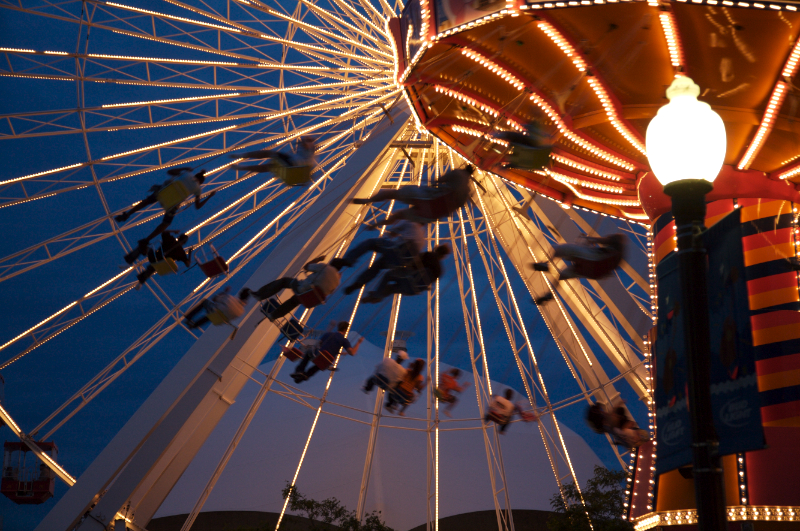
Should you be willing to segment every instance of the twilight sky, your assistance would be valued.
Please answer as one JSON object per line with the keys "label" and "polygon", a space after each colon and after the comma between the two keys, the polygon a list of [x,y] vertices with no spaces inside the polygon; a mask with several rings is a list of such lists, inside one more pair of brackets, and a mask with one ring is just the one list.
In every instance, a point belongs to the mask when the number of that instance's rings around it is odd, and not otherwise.
{"label": "twilight sky", "polygon": [[[24,431],[31,430],[111,360],[143,334],[165,311],[148,289],[129,292],[5,369],[5,406]],[[314,413],[279,396],[270,395],[206,507],[277,510],[281,485],[292,475]],[[59,461],[73,476],[79,476],[195,340],[181,329],[172,332],[52,437],[60,449]],[[0,345],[118,274],[124,252],[117,239],[112,237],[0,284]],[[399,531],[424,522],[425,443],[422,432],[386,428],[380,434],[369,508],[381,508]],[[0,179],[14,178],[194,133],[192,126],[88,135],[89,154],[81,134],[0,141],[3,162]],[[323,415],[298,485],[313,497],[336,496],[355,508],[367,435],[364,425]],[[0,210],[0,255],[5,256],[105,215],[97,190],[92,187]],[[482,438],[476,430],[442,434],[442,515],[491,508]],[[513,507],[543,509],[556,487],[535,426],[516,423],[502,442]],[[0,20],[0,46],[73,51],[79,36],[79,26],[4,10]],[[74,82],[0,77],[0,115],[35,110],[75,108],[80,99]],[[492,381],[497,385],[523,389],[482,264],[473,263]],[[255,391],[249,384],[159,513],[172,514],[191,509],[195,487],[209,474]],[[574,397],[580,392],[535,307],[523,299],[522,312],[553,401]],[[586,478],[595,462],[617,467],[605,438],[593,434],[583,422],[584,403],[558,411],[580,480]],[[471,372],[458,288],[450,261],[442,282],[442,362]],[[330,400],[368,410],[374,397],[366,398],[358,389],[381,355],[375,347],[366,347],[357,358],[346,360],[332,387]],[[293,189],[214,242],[223,255],[237,249],[301,192]],[[187,95],[167,88],[157,90],[125,85],[86,84],[86,101],[122,102]],[[141,199],[152,184],[163,180],[163,174],[150,173],[103,185],[104,196],[113,211]],[[415,332],[408,345],[412,356],[426,357],[425,296],[404,299],[398,329]],[[30,530],[54,504],[54,499],[40,506],[18,506],[0,496],[0,529]],[[187,210],[176,219],[173,228],[185,229],[264,182],[260,176],[221,192],[201,211]],[[352,328],[374,345],[382,345],[391,303],[362,307]],[[92,50],[137,56],[164,52],[147,40],[126,41],[95,30],[91,34]],[[204,278],[196,267],[185,274],[155,279],[163,301],[178,301]],[[318,327],[347,317],[353,302],[340,293],[312,315],[311,324]],[[455,417],[476,418],[475,394],[467,391]],[[627,388],[618,385],[641,424],[646,412]],[[229,282],[237,291],[260,262],[258,258]],[[153,223],[125,233],[129,243],[149,232]],[[0,350],[0,361],[22,350],[28,343]],[[168,3],[152,1],[135,4],[169,11]],[[526,293],[523,283],[515,276],[511,282],[516,294]],[[319,375],[306,385],[317,393],[324,380]],[[425,416],[422,403],[411,407],[410,416]],[[608,233],[614,226],[607,218],[595,226]],[[265,356],[265,371],[278,353],[274,348]],[[0,437],[9,441],[13,436],[9,429],[0,427]],[[189,50],[174,48],[172,57],[188,56]],[[65,493],[66,485],[56,482],[56,498]],[[402,488],[396,484],[400,472],[405,473]],[[609,362],[602,362],[610,374],[616,374]],[[63,8],[80,11],[80,2]],[[152,159],[141,159],[140,164],[156,164]],[[590,225],[596,218],[586,213]]]}

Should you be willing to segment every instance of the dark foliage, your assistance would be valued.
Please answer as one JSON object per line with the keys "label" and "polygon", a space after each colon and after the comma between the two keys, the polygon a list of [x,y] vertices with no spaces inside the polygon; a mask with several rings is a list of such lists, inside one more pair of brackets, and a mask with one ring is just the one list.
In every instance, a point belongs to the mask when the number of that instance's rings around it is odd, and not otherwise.
{"label": "dark foliage", "polygon": [[347,531],[395,531],[382,521],[380,511],[374,511],[366,515],[363,522],[359,521],[355,511],[348,510],[337,498],[329,498],[322,501],[317,501],[306,497],[296,488],[287,483],[282,492],[284,498],[289,497],[288,509],[309,519],[311,523],[306,529],[310,531],[332,531],[336,529]]}
{"label": "dark foliage", "polygon": [[[625,496],[623,486],[626,476],[625,471],[612,471],[600,466],[595,466],[593,477],[589,479],[582,493],[585,505],[581,503],[581,497],[575,484],[571,483],[563,485],[563,496],[557,492],[551,499],[551,506],[556,514],[549,519],[547,524],[550,531],[593,531],[619,531],[633,531],[633,525],[620,517],[624,512],[624,505]],[[592,526],[588,525],[590,518]]]}

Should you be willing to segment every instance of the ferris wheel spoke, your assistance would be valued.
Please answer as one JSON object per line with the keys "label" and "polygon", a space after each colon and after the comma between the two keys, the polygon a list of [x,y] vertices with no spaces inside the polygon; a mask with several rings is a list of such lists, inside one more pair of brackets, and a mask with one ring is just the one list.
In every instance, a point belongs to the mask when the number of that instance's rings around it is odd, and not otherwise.
{"label": "ferris wheel spoke", "polygon": [[[128,130],[138,130],[201,124],[206,123],[213,123],[256,118],[262,113],[250,113],[248,114],[240,114],[232,116],[200,118],[183,120],[168,120],[151,123],[143,122],[138,123],[131,118],[131,123],[124,125],[117,124],[84,128],[73,128],[57,123],[65,114],[59,115],[52,120],[35,120],[25,117],[9,117],[7,122],[15,121],[16,127],[9,125],[13,133],[5,135],[0,133],[0,140],[57,136],[72,134],[112,132]],[[30,128],[20,132],[20,124],[31,123]],[[59,129],[37,132],[36,129],[41,129],[49,126]],[[97,114],[99,117],[116,120],[120,118]]]}
{"label": "ferris wheel spoke", "polygon": [[[365,37],[382,48],[385,47],[385,39],[382,32],[376,34],[371,26],[358,19],[351,19],[351,22],[346,22],[344,18],[351,18],[340,12],[335,12],[336,6],[331,6],[334,10],[323,8],[307,0],[300,0],[297,6],[303,5],[320,20],[325,22],[332,29],[338,29],[342,34],[343,40],[354,39],[354,33]],[[284,14],[289,15],[288,11],[284,8]],[[266,7],[262,2],[261,6]]]}
{"label": "ferris wheel spoke", "polygon": [[295,42],[279,37],[275,37],[264,34],[260,34],[258,38],[271,42],[278,43],[301,52],[306,52],[310,54],[314,54],[332,64],[338,64],[341,66],[349,66],[342,60],[337,58],[341,56],[352,59],[365,64],[367,66],[382,65],[387,69],[391,68],[393,64],[391,60],[371,57],[343,51],[337,52],[321,46],[299,42]]}
{"label": "ferris wheel spoke", "polygon": [[[118,282],[134,268],[130,267],[92,291],[83,296],[19,335],[0,346],[0,351],[25,338],[31,339],[32,343],[22,351],[8,359],[0,365],[0,370],[6,368],[32,351],[115,300],[132,289],[135,285],[129,282],[126,284]],[[93,304],[88,309],[84,309],[84,302],[88,307],[91,302]]]}
{"label": "ferris wheel spoke", "polygon": [[331,0],[349,16],[354,16],[379,34],[384,34],[384,29],[378,26],[370,19],[366,17],[358,10],[353,7],[347,2],[344,0]]}
{"label": "ferris wheel spoke", "polygon": [[[244,124],[219,129],[203,134],[198,134],[156,145],[107,156],[97,160],[66,166],[0,182],[0,193],[4,194],[6,200],[0,204],[0,208],[16,205],[53,196],[57,194],[80,190],[94,183],[90,180],[78,181],[54,181],[49,176],[69,171],[68,177],[85,168],[106,163],[114,159],[178,144],[187,140],[193,140],[235,130],[241,130],[248,126],[299,113],[336,107],[338,102],[354,98],[350,95],[335,99],[310,105],[299,109],[262,114],[263,118]],[[237,149],[260,143],[275,141],[280,145],[301,135],[310,133],[329,124],[348,120],[367,107],[373,106],[397,94],[398,89],[373,99],[354,106],[336,118],[330,118],[292,135],[278,134],[220,149],[210,149],[207,153],[186,157],[163,164],[148,167],[123,174],[98,178],[97,183],[105,183],[175,166],[189,164],[208,158],[216,157]],[[10,187],[35,182],[43,184],[47,189],[36,193],[30,193],[23,188],[17,198],[9,197]],[[386,89],[379,87],[365,92],[375,93]],[[62,184],[62,189],[54,189],[55,184]]]}
{"label": "ferris wheel spoke", "polygon": [[[556,449],[568,467],[574,483],[579,484],[569,457],[569,453],[555,418],[550,397],[529,337],[506,270],[487,217],[482,220],[487,223],[489,246],[485,245],[480,235],[475,237],[478,249],[504,325],[531,407],[536,408],[536,400],[526,376],[523,363],[519,356],[521,349],[517,347],[517,338],[519,333],[519,339],[527,350],[539,383],[537,388],[545,402],[546,409],[553,417],[553,422],[559,434],[560,447],[550,438]],[[477,231],[478,224],[470,208],[466,209],[474,235]],[[483,210],[487,210],[480,198],[481,192],[477,186],[473,186],[473,192]],[[549,446],[541,422],[539,426],[545,446]],[[505,291],[507,301],[505,305],[500,290]],[[556,481],[561,489],[561,479],[556,472]],[[499,273],[502,281],[498,283],[495,272]],[[548,455],[552,458],[552,452],[547,450]],[[496,262],[487,257],[492,256]]]}
{"label": "ferris wheel spoke", "polygon": [[[7,123],[10,134],[0,134],[0,139],[5,139],[75,133],[140,129],[209,123],[258,118],[275,111],[255,103],[247,104],[241,101],[234,101],[243,108],[254,107],[258,112],[244,113],[240,111],[222,116],[186,109],[178,109],[159,103],[153,103],[148,109],[170,112],[174,114],[159,121],[144,121],[140,118],[135,118],[137,112],[148,108],[133,106],[99,107],[87,109],[68,109],[17,113],[0,115],[0,123]],[[319,101],[322,105],[311,110],[331,110],[342,109],[341,104],[326,105],[327,100],[317,95],[318,92],[323,94],[327,91],[313,89],[307,89],[312,99]],[[93,126],[81,128],[81,124],[71,122],[81,113],[92,118]],[[357,93],[353,93],[348,98],[357,99],[361,96]],[[188,114],[188,119],[178,119],[184,114]],[[334,89],[330,88],[333,94],[340,93]],[[110,114],[117,109],[121,114]],[[263,98],[265,94],[253,94]],[[193,101],[183,99],[187,104]],[[200,104],[195,104],[198,109]]]}
{"label": "ferris wheel spoke", "polygon": [[[457,278],[467,338],[467,343],[471,361],[476,396],[484,442],[493,501],[499,530],[504,531],[513,529],[510,501],[502,458],[502,452],[495,428],[489,427],[488,422],[484,419],[486,403],[493,393],[485,344],[483,336],[478,297],[476,293],[465,224],[459,208],[457,220],[455,212],[448,220],[448,224],[455,268],[454,274]],[[501,488],[497,486],[498,481],[503,484]]]}
{"label": "ferris wheel spoke", "polygon": [[[32,9],[19,7],[14,5],[0,4],[0,8],[36,16],[40,16],[56,20],[77,24],[81,24],[88,27],[108,31],[112,33],[153,41],[181,48],[186,48],[211,54],[220,55],[236,59],[257,63],[262,60],[257,57],[253,57],[208,46],[204,46],[192,43],[183,42],[143,32],[132,31],[124,28],[118,28],[85,20],[81,21],[78,17],[73,18],[37,11]],[[54,6],[49,1],[45,0],[46,6]]]}
{"label": "ferris wheel spoke", "polygon": [[[111,16],[116,20],[123,22],[135,28],[134,20],[143,18],[142,15],[148,20],[146,24],[152,24],[153,20],[157,19],[164,23],[173,24],[178,23],[226,32],[241,33],[244,31],[255,33],[255,32],[245,27],[233,27],[241,25],[235,25],[221,17],[214,19],[223,24],[215,24],[154,11],[142,9],[117,2],[93,0],[85,0],[85,3],[99,7],[97,12],[93,13],[92,19],[101,18],[100,14],[107,14]],[[128,17],[118,17],[114,15],[114,9],[121,10],[130,13],[135,13],[135,15]],[[204,11],[192,9],[195,13],[204,15]],[[176,1],[175,5],[180,5]]]}
{"label": "ferris wheel spoke", "polygon": [[[305,192],[302,197],[294,202],[232,256],[231,261],[238,259],[238,265],[230,271],[225,279],[216,283],[204,281],[179,303],[174,305],[159,321],[49,416],[33,431],[34,435],[42,430],[74,403],[78,402],[71,411],[61,418],[57,424],[48,431],[44,438],[48,438],[140,358],[179,324],[179,315],[181,307],[190,307],[198,301],[214,292],[262,252],[264,248],[291,226],[307,209],[322,191],[331,173],[340,167],[342,163],[337,163],[318,180],[313,187]],[[279,226],[278,221],[284,216],[291,218],[285,223]],[[274,233],[267,235],[270,228],[274,228]]]}
{"label": "ferris wheel spoke", "polygon": [[[0,346],[1,351],[27,337],[33,340],[32,344],[0,365],[0,370],[20,359],[43,344],[133,289],[135,283],[122,283],[125,276],[135,269],[130,267],[117,275],[19,335]],[[296,200],[287,207],[243,246],[231,256],[228,262],[232,263],[238,258],[238,265],[229,272],[228,279],[237,272],[276,238],[300,216],[313,202],[321,191],[323,191],[331,173],[340,167],[345,159],[338,161]],[[84,310],[84,303],[93,302],[93,306],[88,310]],[[287,216],[290,220],[280,226],[278,222]],[[208,283],[207,280],[202,282],[195,291]],[[274,229],[274,233],[269,233],[269,229]]]}
{"label": "ferris wheel spoke", "polygon": [[[40,50],[0,47],[0,51],[9,57],[7,72],[0,72],[3,76],[40,78],[59,80],[78,80],[102,82],[131,83],[143,86],[229,90],[255,91],[264,88],[264,84],[254,79],[252,75],[244,75],[239,70],[256,70],[259,74],[273,70],[287,70],[299,73],[324,75],[342,80],[342,73],[363,75],[367,79],[372,79],[371,74],[388,71],[388,68],[308,65],[297,62],[289,64],[261,59],[256,59],[246,62],[218,61],[195,59],[180,59],[165,57],[145,57],[110,54],[86,53]],[[244,80],[257,83],[257,86],[241,86],[234,83],[216,84],[213,80],[213,75],[208,75],[208,79],[192,79],[197,83],[181,83],[172,81],[176,75],[186,75],[182,72],[174,69],[179,66],[217,68],[227,73],[239,76]],[[124,78],[105,78],[74,74],[74,59],[85,59],[84,68],[88,65],[97,66],[128,77]],[[130,73],[130,65],[158,66],[160,70],[151,70],[148,77],[136,77]],[[125,71],[114,65],[115,63],[124,63]],[[26,61],[21,66],[11,61]],[[66,61],[66,66],[62,68],[58,65]],[[163,69],[164,75],[158,75]],[[46,58],[51,62],[43,62]]]}
{"label": "ferris wheel spoke", "polygon": [[[287,14],[278,11],[268,6],[256,7],[264,12],[293,24],[303,29],[306,34],[329,44],[335,47],[341,52],[347,54],[347,50],[344,45],[347,41],[343,39],[343,35],[309,23]],[[379,55],[391,60],[392,56],[384,50],[386,44],[375,38],[373,42],[380,43],[382,48],[376,48],[362,44],[359,48],[365,52],[374,55]],[[315,14],[320,15],[325,12],[323,10],[312,10]],[[358,32],[363,36],[369,35],[364,32]]]}
{"label": "ferris wheel spoke", "polygon": [[[377,9],[369,0],[358,0],[359,5],[363,8],[365,12],[369,13],[371,19],[375,22],[379,24],[385,24],[385,22],[387,17],[379,11]],[[395,13],[390,13],[389,18],[395,16]]]}
{"label": "ferris wheel spoke", "polygon": [[359,35],[371,41],[376,44],[383,50],[387,45],[383,33],[376,35],[372,32],[363,30],[353,25],[331,12],[308,0],[300,0],[300,2],[333,27],[335,27],[344,34],[350,33],[351,36],[354,33]]}

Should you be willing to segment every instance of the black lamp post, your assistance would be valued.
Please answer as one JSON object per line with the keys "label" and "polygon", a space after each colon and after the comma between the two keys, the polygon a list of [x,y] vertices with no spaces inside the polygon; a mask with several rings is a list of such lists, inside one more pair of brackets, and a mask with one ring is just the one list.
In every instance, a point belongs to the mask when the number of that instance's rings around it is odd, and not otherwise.
{"label": "black lamp post", "polygon": [[677,77],[667,91],[670,103],[662,108],[648,126],[646,145],[651,168],[672,200],[672,211],[677,231],[678,271],[681,289],[685,350],[688,369],[688,399],[692,429],[693,469],[699,531],[727,531],[726,503],[718,439],[713,424],[710,388],[710,349],[706,251],[699,236],[703,230],[706,210],[705,195],[713,189],[712,182],[719,172],[725,155],[726,141],[724,125],[721,119],[707,104],[698,101],[699,87],[688,77]]}

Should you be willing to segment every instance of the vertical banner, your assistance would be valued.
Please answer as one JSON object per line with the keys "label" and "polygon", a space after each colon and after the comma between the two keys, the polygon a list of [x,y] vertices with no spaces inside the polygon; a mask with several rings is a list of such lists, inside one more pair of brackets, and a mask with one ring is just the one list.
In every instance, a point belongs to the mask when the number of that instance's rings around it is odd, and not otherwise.
{"label": "vertical banner", "polygon": [[[720,454],[725,455],[763,448],[764,442],[757,382],[744,263],[739,210],[735,210],[702,235],[708,254],[708,281],[711,377],[711,395],[714,424],[720,443]],[[687,363],[684,346],[682,301],[678,271],[678,253],[666,257],[657,267],[659,300],[656,345],[656,408],[658,452],[657,469],[658,474],[692,463],[690,413],[688,399]]]}
{"label": "vertical banner", "polygon": [[741,211],[737,209],[707,231],[703,236],[709,255],[709,274],[708,279],[710,322],[711,392],[714,423],[720,443],[720,455],[726,455],[764,448],[764,439],[761,415],[761,402],[759,394],[752,334],[740,219]]}
{"label": "vertical banner", "polygon": [[658,301],[657,332],[655,344],[656,372],[656,387],[655,391],[658,453],[656,464],[658,474],[689,464],[692,460],[691,441],[691,426],[687,400],[688,388],[684,342],[683,308],[680,299],[680,284],[677,253],[673,253],[664,258],[656,268],[658,280]]}

